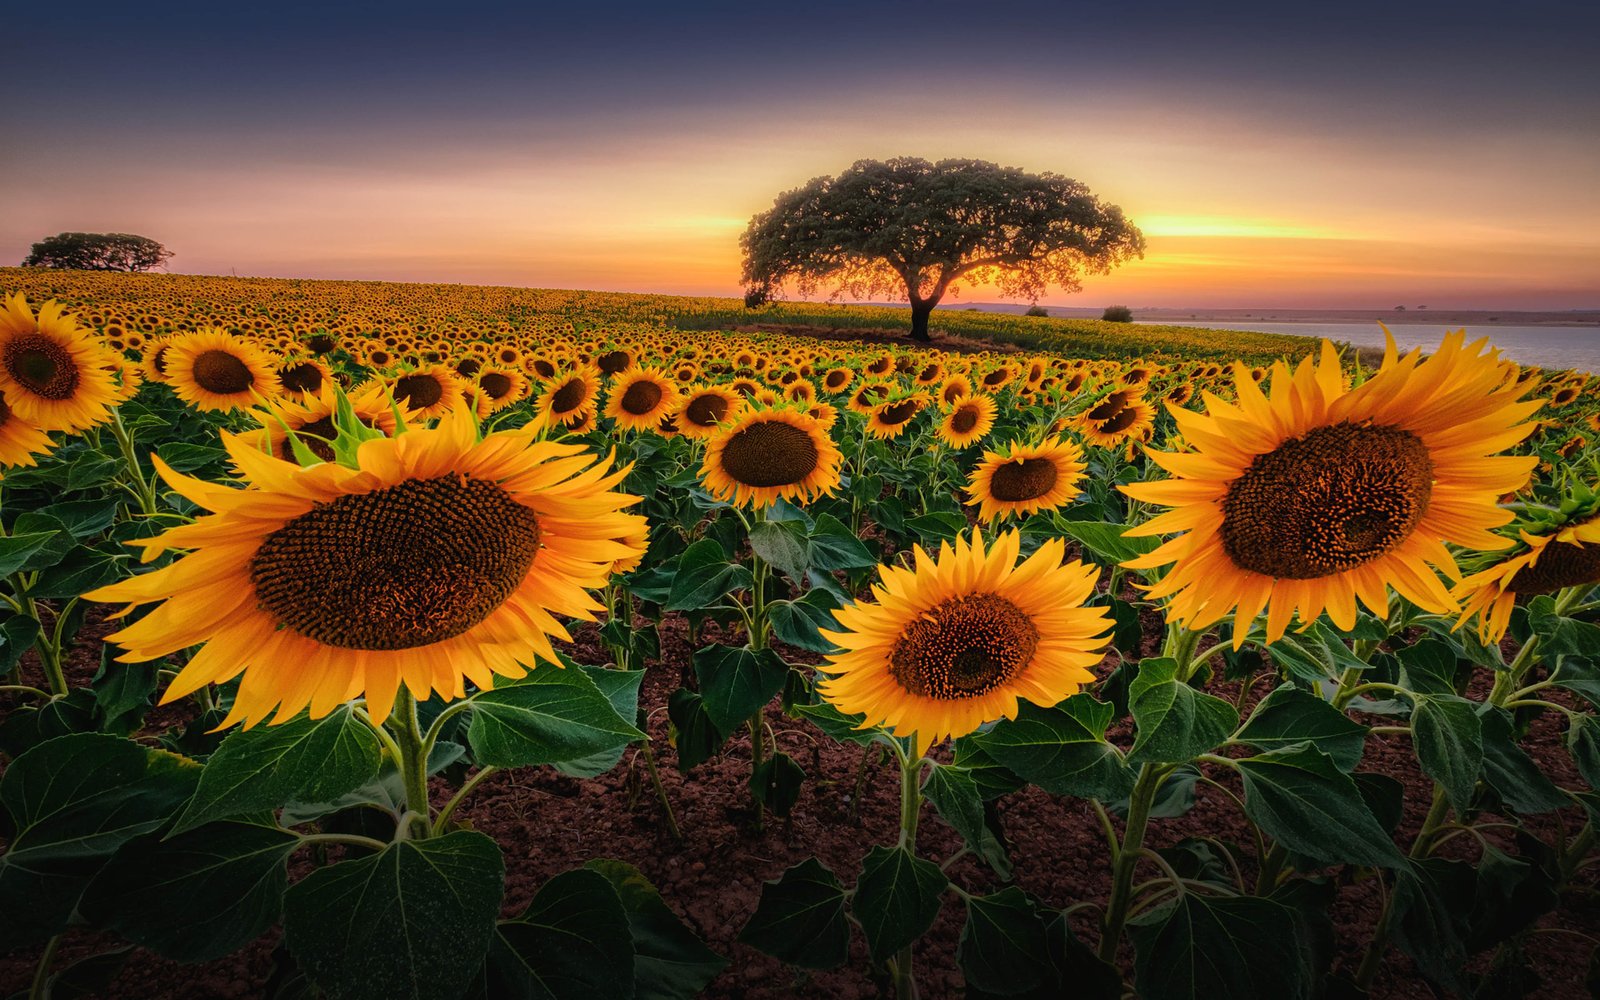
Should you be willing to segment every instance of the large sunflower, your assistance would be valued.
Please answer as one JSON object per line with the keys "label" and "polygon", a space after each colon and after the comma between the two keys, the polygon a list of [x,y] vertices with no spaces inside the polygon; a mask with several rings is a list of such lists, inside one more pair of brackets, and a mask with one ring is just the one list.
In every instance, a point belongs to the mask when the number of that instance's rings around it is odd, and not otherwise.
{"label": "large sunflower", "polygon": [[677,414],[677,425],[680,433],[689,438],[702,438],[711,436],[719,425],[735,417],[744,405],[744,398],[737,392],[724,386],[709,386],[692,390],[680,398]]}
{"label": "large sunflower", "polygon": [[1506,632],[1514,605],[1519,597],[1550,593],[1569,587],[1600,584],[1600,512],[1595,512],[1538,534],[1523,530],[1520,534],[1522,545],[1518,553],[1462,580],[1451,595],[1462,602],[1460,625],[1477,615],[1479,636],[1486,643],[1498,644]]}
{"label": "large sunflower", "polygon": [[89,593],[93,601],[162,604],[109,638],[126,649],[122,661],[145,661],[204,644],[168,688],[164,702],[243,674],[225,725],[287,720],[308,706],[315,718],[360,695],[376,722],[388,716],[401,683],[418,699],[463,697],[467,681],[488,690],[496,674],[518,678],[538,656],[557,663],[549,638],[569,638],[555,614],[591,620],[600,606],[585,590],[604,585],[614,564],[633,555],[645,519],[622,511],[639,499],[611,491],[625,475],[577,446],[538,441],[526,430],[496,432],[479,440],[471,413],[456,409],[433,429],[413,428],[398,437],[369,440],[359,447],[357,469],[331,463],[303,467],[279,460],[225,433],[224,442],[248,488],[236,489],[182,476],[154,459],[169,485],[211,513],[154,538],[135,541],[147,561],[174,547],[191,552],[167,567]]}
{"label": "large sunflower", "polygon": [[455,410],[464,398],[464,386],[452,370],[443,364],[431,364],[381,380],[371,382],[357,395],[365,400],[370,397],[386,400],[392,398],[395,403],[410,411],[410,415],[422,420],[440,417]]}
{"label": "large sunflower", "polygon": [[1234,643],[1240,644],[1257,614],[1267,609],[1267,641],[1279,639],[1295,616],[1309,624],[1325,611],[1341,630],[1355,627],[1357,601],[1386,618],[1390,586],[1415,605],[1438,614],[1458,610],[1434,568],[1459,576],[1445,542],[1487,550],[1504,549],[1510,542],[1490,531],[1512,519],[1495,501],[1524,484],[1537,458],[1494,455],[1524,439],[1539,401],[1520,401],[1528,389],[1515,383],[1484,340],[1464,346],[1464,332],[1447,336],[1438,352],[1424,361],[1419,350],[1399,358],[1391,338],[1380,372],[1358,387],[1347,390],[1337,354],[1325,340],[1320,363],[1307,358],[1294,370],[1281,360],[1273,366],[1270,397],[1262,393],[1249,367],[1235,365],[1237,405],[1206,392],[1207,414],[1169,407],[1192,451],[1148,455],[1175,478],[1121,487],[1135,499],[1176,508],[1126,532],[1133,537],[1182,532],[1128,566],[1140,570],[1176,564],[1149,592],[1153,598],[1171,598],[1169,617],[1194,629],[1206,628],[1236,609]]}
{"label": "large sunflower", "polygon": [[520,368],[497,364],[483,368],[477,372],[475,392],[478,400],[480,417],[501,411],[515,404],[528,394],[528,379]]}
{"label": "large sunflower", "polygon": [[986,553],[981,533],[974,533],[942,545],[935,559],[916,546],[914,567],[880,567],[880,583],[873,585],[874,602],[859,602],[834,612],[841,629],[822,633],[843,650],[819,668],[830,676],[818,685],[822,696],[845,714],[865,714],[864,726],[885,725],[901,737],[915,737],[917,754],[946,737],[960,737],[993,720],[1016,717],[1020,698],[1048,708],[1092,682],[1111,624],[1104,609],[1082,606],[1092,596],[1098,571],[1077,561],[1063,566],[1064,542],[1051,538],[1019,566],[1020,533],[1004,532]]}
{"label": "large sunflower", "polygon": [[941,420],[937,430],[938,437],[952,448],[964,448],[982,439],[993,427],[997,408],[992,398],[984,394],[959,398]]}
{"label": "large sunflower", "polygon": [[612,382],[604,412],[620,430],[648,430],[657,427],[665,417],[672,413],[678,402],[678,390],[676,384],[657,369],[636,367],[618,374]]}
{"label": "large sunflower", "polygon": [[741,506],[764,507],[779,498],[807,502],[838,487],[841,454],[826,430],[809,414],[790,409],[750,410],[710,436],[701,471],[702,481],[710,494]]}
{"label": "large sunflower", "polygon": [[272,359],[257,346],[220,328],[204,328],[174,341],[163,355],[165,379],[180,398],[199,410],[214,411],[245,409],[280,396],[282,389]]}
{"label": "large sunflower", "polygon": [[0,468],[36,465],[36,456],[48,454],[54,446],[48,434],[28,422],[10,408],[4,395],[0,393]]}
{"label": "large sunflower", "polygon": [[11,411],[27,423],[42,430],[83,431],[105,420],[118,399],[118,389],[109,369],[116,363],[116,356],[76,322],[75,316],[63,315],[61,305],[53,299],[42,304],[36,317],[21,292],[6,300],[0,312],[0,393],[4,394]]}
{"label": "large sunflower", "polygon": [[276,371],[285,398],[298,402],[318,396],[332,383],[333,377],[331,371],[325,362],[312,358],[295,358],[280,364]]}
{"label": "large sunflower", "polygon": [[[334,422],[338,396],[337,391],[330,383],[319,393],[299,403],[285,398],[271,403],[255,414],[263,428],[238,435],[241,444],[272,454],[285,462],[298,462],[290,438],[291,434],[315,456],[326,463],[335,460],[332,444],[337,433]],[[397,424],[396,407],[380,395],[368,394],[350,399],[353,415],[364,426],[393,435]]]}
{"label": "large sunflower", "polygon": [[966,488],[969,505],[978,504],[980,520],[992,521],[1009,516],[1026,517],[1040,510],[1054,510],[1080,494],[1077,484],[1086,469],[1081,450],[1070,439],[1056,438],[1033,445],[1013,445],[1001,451],[986,451],[982,460],[974,469]]}

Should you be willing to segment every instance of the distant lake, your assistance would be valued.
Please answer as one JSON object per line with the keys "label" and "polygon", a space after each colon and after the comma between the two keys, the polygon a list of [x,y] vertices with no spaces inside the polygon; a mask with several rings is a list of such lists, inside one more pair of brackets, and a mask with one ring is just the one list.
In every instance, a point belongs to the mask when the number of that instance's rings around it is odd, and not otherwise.
{"label": "distant lake", "polygon": [[[1496,325],[1466,326],[1469,341],[1485,336],[1510,359],[1522,364],[1556,369],[1573,368],[1600,374],[1600,326],[1518,326]],[[1306,323],[1240,322],[1231,321],[1161,321],[1170,325],[1225,328],[1330,339],[1358,346],[1383,348],[1383,333],[1376,323]],[[1420,347],[1427,351],[1437,348],[1445,333],[1460,328],[1420,324],[1391,324],[1389,328],[1401,350]]]}

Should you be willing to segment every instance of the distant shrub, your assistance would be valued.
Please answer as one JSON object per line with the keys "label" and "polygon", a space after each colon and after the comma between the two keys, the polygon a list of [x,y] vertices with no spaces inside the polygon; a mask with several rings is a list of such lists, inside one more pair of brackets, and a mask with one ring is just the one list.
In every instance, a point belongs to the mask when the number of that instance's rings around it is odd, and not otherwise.
{"label": "distant shrub", "polygon": [[758,309],[771,304],[771,291],[769,286],[764,284],[757,284],[746,289],[744,296],[744,308],[749,309]]}
{"label": "distant shrub", "polygon": [[1123,305],[1111,305],[1105,309],[1101,318],[1105,321],[1116,322],[1132,322],[1133,318],[1132,310],[1128,307]]}
{"label": "distant shrub", "polygon": [[1024,315],[1030,317],[1048,317],[1049,313],[1046,308],[1035,304],[1026,311]]}

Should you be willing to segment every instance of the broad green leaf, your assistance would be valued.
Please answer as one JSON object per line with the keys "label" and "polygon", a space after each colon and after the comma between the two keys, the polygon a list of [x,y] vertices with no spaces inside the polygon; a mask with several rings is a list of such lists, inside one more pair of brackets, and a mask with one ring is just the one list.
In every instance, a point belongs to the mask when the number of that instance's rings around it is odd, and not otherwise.
{"label": "broad green leaf", "polygon": [[107,498],[61,502],[38,508],[38,512],[54,517],[64,525],[69,534],[78,539],[92,538],[103,534],[113,526],[122,501],[115,496]]}
{"label": "broad green leaf", "polygon": [[1547,812],[1565,807],[1571,802],[1554,784],[1534,760],[1515,742],[1509,713],[1497,707],[1485,705],[1479,709],[1483,744],[1483,777],[1507,805],[1518,813],[1531,814]]}
{"label": "broad green leaf", "polygon": [[778,879],[764,884],[756,911],[740,933],[739,941],[793,965],[816,969],[834,968],[846,962],[849,948],[849,927],[844,913],[845,893],[834,873],[812,857],[790,868]]}
{"label": "broad green leaf", "polygon": [[969,987],[995,994],[1013,995],[1051,986],[1056,973],[1049,959],[1046,923],[1035,904],[1022,890],[1012,886],[987,896],[973,896],[966,901],[967,915],[958,943],[956,958]]}
{"label": "broad green leaf", "polygon": [[1129,921],[1129,935],[1135,947],[1135,980],[1141,1000],[1209,1000],[1224,997],[1257,997],[1278,1000],[1307,1000],[1315,995],[1316,980],[1302,964],[1295,913],[1288,907],[1267,898],[1243,896],[1217,897],[1191,891],[1180,894],[1177,899]]}
{"label": "broad green leaf", "polygon": [[9,674],[28,650],[32,648],[40,632],[39,622],[31,616],[19,614],[7,614],[0,622],[0,675]]}
{"label": "broad green leaf", "polygon": [[1439,695],[1455,695],[1455,676],[1458,661],[1455,652],[1444,642],[1436,638],[1428,638],[1397,651],[1397,655],[1402,667],[1402,686],[1420,694]]}
{"label": "broad green leaf", "polygon": [[1539,637],[1542,655],[1592,657],[1600,653],[1600,626],[1555,614],[1553,601],[1546,595],[1541,595],[1529,604],[1529,627]]}
{"label": "broad green leaf", "polygon": [[[584,665],[578,667],[604,694],[619,718],[625,720],[636,719],[638,715],[638,696],[645,672],[641,670],[621,670]],[[593,777],[608,771],[622,760],[627,745],[620,745],[576,760],[558,762],[553,766],[562,773],[581,778]]]}
{"label": "broad green leaf", "polygon": [[941,543],[953,541],[968,528],[965,517],[957,513],[938,511],[924,514],[906,519],[905,526],[908,530],[916,535],[922,545],[931,551]]}
{"label": "broad green leaf", "polygon": [[158,683],[159,661],[131,664],[115,662],[115,646],[106,643],[102,648],[101,664],[91,683],[96,706],[96,716],[101,730],[127,736],[139,727],[151,705]]}
{"label": "broad green leaf", "polygon": [[806,772],[792,757],[782,752],[776,752],[762,761],[760,765],[754,768],[748,783],[753,796],[770,811],[780,817],[788,816],[797,801],[806,777]]}
{"label": "broad green leaf", "polygon": [[1458,995],[1467,995],[1470,991],[1463,975],[1468,956],[1463,937],[1475,895],[1476,874],[1469,863],[1438,858],[1408,861],[1408,866],[1398,872],[1392,894],[1392,925],[1395,944],[1412,958],[1422,975]]}
{"label": "broad green leaf", "polygon": [[1130,707],[1136,726],[1136,738],[1128,757],[1129,764],[1186,762],[1221,745],[1238,725],[1238,713],[1228,702],[1196,690],[1175,678],[1180,665],[1170,658],[1145,659],[1130,687]]}
{"label": "broad green leaf", "polygon": [[873,962],[884,963],[901,948],[914,942],[931,927],[939,912],[943,894],[949,883],[939,866],[915,856],[904,847],[891,848],[878,846],[868,853],[856,885],[851,907],[852,913],[862,926]]}
{"label": "broad green leaf", "polygon": [[877,565],[877,560],[855,534],[838,519],[827,513],[817,516],[809,536],[811,566],[822,571],[861,569]]}
{"label": "broad green leaf", "polygon": [[1237,737],[1237,741],[1264,751],[1310,741],[1334,759],[1341,769],[1353,772],[1362,757],[1367,729],[1321,699],[1290,684],[1284,684],[1272,691],[1256,706]]}
{"label": "broad green leaf", "polygon": [[702,539],[692,545],[681,555],[664,608],[668,611],[688,611],[705,609],[717,604],[729,593],[750,588],[754,582],[748,569],[729,560],[721,544],[713,539]]}
{"label": "broad green leaf", "polygon": [[13,760],[0,780],[0,804],[7,813],[9,836],[6,853],[0,856],[0,939],[14,945],[47,938],[65,928],[83,892],[105,863],[128,841],[159,829],[193,791],[201,768],[190,760],[110,735],[85,733],[62,736],[40,744]]}
{"label": "broad green leaf", "polygon": [[693,653],[693,663],[707,713],[724,737],[730,735],[782,691],[789,668],[774,651],[711,645]]}
{"label": "broad green leaf", "polygon": [[1243,778],[1246,814],[1287,849],[1324,863],[1346,863],[1394,868],[1404,864],[1404,858],[1372,814],[1351,777],[1339,769],[1330,756],[1310,745],[1301,744],[1239,760],[1235,763]]}
{"label": "broad green leaf", "polygon": [[0,721],[0,748],[13,758],[47,741],[75,733],[90,733],[98,731],[95,718],[96,706],[93,691],[75,687],[65,695],[51,698],[47,701],[15,707]]}
{"label": "broad green leaf", "polygon": [[621,861],[597,859],[588,862],[584,867],[600,874],[610,882],[627,914],[634,947],[635,1000],[686,1000],[701,993],[729,962],[711,950],[689,930],[664,901],[654,886],[634,867]]}
{"label": "broad green leaf", "polygon": [[1001,844],[985,823],[983,799],[976,779],[968,768],[952,765],[936,764],[931,769],[922,791],[944,820],[958,832],[971,850],[986,861],[1003,878],[1009,879],[1012,867]]}
{"label": "broad green leaf", "polygon": [[779,569],[793,580],[803,580],[810,561],[809,544],[805,527],[802,523],[794,521],[761,521],[751,526],[749,541],[753,552],[770,565]]}
{"label": "broad green leaf", "polygon": [[578,669],[541,667],[517,682],[472,696],[468,739],[479,766],[515,767],[574,762],[623,747],[646,737],[631,722],[620,717],[607,696],[584,671]]}
{"label": "broad green leaf", "polygon": [[1483,764],[1482,726],[1473,703],[1450,694],[1418,696],[1411,721],[1415,753],[1425,773],[1441,784],[1458,816],[1464,816],[1470,804]]}
{"label": "broad green leaf", "polygon": [[368,725],[356,717],[351,706],[343,706],[317,721],[301,716],[281,725],[263,725],[230,733],[206,763],[194,796],[173,830],[180,833],[214,820],[280,807],[292,802],[313,803],[327,802],[366,784],[378,776],[381,759],[380,745]]}
{"label": "broad green leaf", "polygon": [[80,545],[72,550],[58,563],[41,572],[37,581],[30,589],[30,595],[37,598],[64,599],[76,598],[86,592],[113,582],[123,575],[123,567],[129,558],[124,551],[108,551],[104,548]]}
{"label": "broad green leaf", "polygon": [[1112,707],[1081,693],[1050,709],[1023,702],[1015,719],[998,722],[989,732],[972,736],[972,743],[1008,770],[1051,793],[1110,801],[1126,797],[1132,790],[1134,775],[1118,749],[1103,738],[1112,717]]}
{"label": "broad green leaf", "polygon": [[1076,540],[1086,552],[1094,557],[1094,561],[1108,565],[1112,565],[1132,560],[1152,551],[1160,542],[1159,538],[1143,537],[1128,537],[1123,533],[1129,529],[1130,525],[1105,522],[1081,521],[1062,521],[1059,525],[1063,533]]}
{"label": "broad green leaf", "polygon": [[603,874],[583,868],[554,875],[539,889],[525,911],[516,918],[500,922],[484,968],[485,997],[500,1000],[628,1000],[634,996],[634,949],[628,916],[614,887]]}
{"label": "broad green leaf", "polygon": [[1566,742],[1579,772],[1592,789],[1600,789],[1600,722],[1594,715],[1582,714],[1571,719]]}
{"label": "broad green leaf", "polygon": [[7,577],[21,570],[35,568],[29,565],[29,560],[44,549],[60,532],[52,530],[24,533],[16,533],[0,538],[0,578]]}
{"label": "broad green leaf", "polygon": [[[1595,708],[1600,708],[1600,667],[1592,658],[1568,655],[1561,659],[1559,666],[1550,679],[1555,684],[1579,694]],[[1597,646],[1589,655],[1600,656],[1600,646]]]}
{"label": "broad green leaf", "polygon": [[333,1000],[456,1000],[479,970],[490,947],[504,889],[504,863],[499,849],[491,838],[475,831],[459,830],[434,839],[398,841],[379,853],[317,869],[289,889],[285,898],[284,932],[289,951],[311,980]]}
{"label": "broad green leaf", "polygon": [[832,614],[834,600],[824,591],[812,588],[802,599],[773,601],[765,607],[774,634],[778,640],[802,650],[824,653],[836,652],[837,646],[819,633],[821,629],[838,630],[838,625]]}
{"label": "broad green leaf", "polygon": [[668,717],[672,727],[672,741],[677,755],[679,771],[686,773],[694,767],[714,755],[723,743],[723,738],[707,714],[700,694],[686,689],[678,689],[671,694],[668,703]]}
{"label": "broad green leaf", "polygon": [[860,728],[865,717],[861,715],[845,716],[828,701],[815,704],[794,706],[794,712],[807,719],[827,736],[839,742],[847,742],[866,747],[881,741],[886,741],[892,738],[876,727]]}
{"label": "broad green leaf", "polygon": [[300,844],[298,835],[271,827],[226,821],[205,825],[163,840],[151,835],[127,842],[93,880],[79,907],[90,923],[114,930],[128,940],[175,961],[196,962],[219,958],[246,945],[279,921],[288,884],[287,859]]}

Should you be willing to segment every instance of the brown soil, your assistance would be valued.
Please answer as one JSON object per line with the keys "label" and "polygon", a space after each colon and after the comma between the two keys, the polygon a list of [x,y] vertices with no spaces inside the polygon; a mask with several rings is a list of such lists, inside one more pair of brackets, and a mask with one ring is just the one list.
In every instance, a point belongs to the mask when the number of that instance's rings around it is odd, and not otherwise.
{"label": "brown soil", "polygon": [[[501,844],[507,862],[506,916],[521,910],[546,878],[596,857],[619,858],[637,866],[658,886],[669,905],[730,964],[706,994],[712,998],[887,997],[887,985],[875,978],[858,935],[847,967],[823,972],[796,971],[734,940],[759,900],[762,883],[814,853],[849,884],[870,847],[894,840],[899,795],[892,764],[869,767],[860,802],[852,801],[865,750],[832,742],[770,707],[766,715],[781,747],[800,762],[810,776],[792,816],[755,830],[748,792],[749,740],[744,733],[687,777],[678,773],[663,708],[690,654],[683,622],[672,617],[662,629],[663,661],[650,664],[641,697],[663,781],[686,839],[673,842],[645,775],[643,761],[631,756],[609,774],[581,782],[542,768],[507,772],[486,781],[457,815]],[[1104,839],[1087,805],[1030,788],[1002,799],[999,809],[1021,886],[1055,908],[1107,897],[1109,878]],[[233,956],[185,967],[136,948],[106,996],[120,1000],[236,1000],[263,996],[279,935],[276,929]],[[1562,999],[1590,996],[1584,984],[1589,947],[1571,934],[1531,934],[1527,949],[1544,984],[1537,996]],[[953,897],[915,951],[919,982],[925,997],[960,997],[962,980],[953,959],[964,913]],[[1202,786],[1196,807],[1180,819],[1153,820],[1148,842],[1157,848],[1197,834],[1239,842],[1248,836],[1237,807],[1218,790]],[[1418,828],[1431,790],[1404,738],[1370,736],[1362,769],[1390,774],[1407,784],[1407,811],[1398,840],[1407,847]],[[1380,901],[1371,881],[1340,887],[1332,914],[1338,933],[1337,967],[1353,971],[1370,936]],[[1595,869],[1590,867],[1540,926],[1600,936]],[[1538,719],[1526,746],[1558,783],[1578,785],[1557,718]],[[1407,958],[1391,949],[1371,996],[1393,1000],[1431,995]],[[0,956],[0,996],[27,988],[40,953],[27,949]],[[939,860],[957,851],[960,839],[928,810],[917,843],[922,855]],[[90,624],[70,662],[73,685],[87,684],[97,664],[102,625]],[[74,930],[64,941],[55,967],[118,945],[109,935]],[[968,856],[949,869],[957,883],[977,894],[1003,885],[986,866]],[[571,651],[583,663],[606,661],[592,625],[583,627]],[[1571,812],[1537,818],[1532,827],[1547,841],[1562,821],[1570,838],[1582,821]],[[153,713],[151,732],[181,721],[188,713],[188,702]],[[1093,917],[1080,912],[1074,925],[1081,938],[1094,941]],[[1232,699],[1238,688],[1218,683],[1213,692]],[[814,656],[783,649],[796,662],[816,661]],[[1151,617],[1145,629],[1153,641],[1161,625]],[[441,800],[450,790],[437,778],[434,795]],[[1271,686],[1258,682],[1247,705]],[[1467,850],[1461,837],[1444,851]]]}

